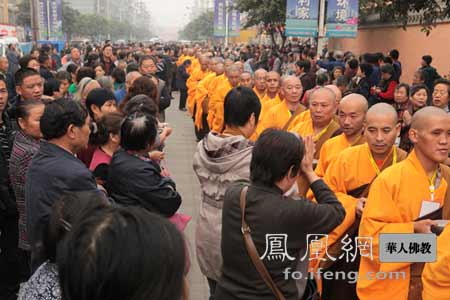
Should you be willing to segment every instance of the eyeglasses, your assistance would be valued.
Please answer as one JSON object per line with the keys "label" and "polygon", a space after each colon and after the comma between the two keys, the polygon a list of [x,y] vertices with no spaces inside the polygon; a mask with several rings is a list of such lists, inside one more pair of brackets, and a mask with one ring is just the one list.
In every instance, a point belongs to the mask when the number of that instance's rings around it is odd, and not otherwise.
{"label": "eyeglasses", "polygon": [[433,92],[434,96],[436,94],[440,94],[438,95],[444,96],[450,92],[443,90],[434,90]]}

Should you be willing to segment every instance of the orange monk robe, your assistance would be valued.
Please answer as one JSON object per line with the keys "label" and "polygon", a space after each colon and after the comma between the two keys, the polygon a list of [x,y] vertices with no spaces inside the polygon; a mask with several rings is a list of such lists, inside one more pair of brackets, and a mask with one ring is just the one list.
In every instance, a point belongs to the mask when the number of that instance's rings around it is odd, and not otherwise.
{"label": "orange monk robe", "polygon": [[[337,136],[330,139],[325,142],[321,148],[317,166],[314,172],[320,177],[324,177],[328,167],[333,160],[344,150],[352,146],[349,142],[345,134],[341,134]],[[359,144],[366,139],[361,135],[353,144]]]}
{"label": "orange monk robe", "polygon": [[[383,171],[373,183],[363,212],[358,237],[372,237],[373,261],[368,257],[361,257],[357,287],[358,296],[360,300],[393,300],[404,300],[408,299],[411,263],[379,263],[379,233],[414,233],[414,220],[420,217],[420,213],[423,200],[430,200],[429,179],[413,150],[407,159]],[[442,206],[448,185],[444,178],[441,178],[439,185],[435,190],[434,200]],[[405,276],[399,276],[390,280],[373,280],[372,275],[378,272],[404,272]]]}
{"label": "orange monk robe", "polygon": [[447,225],[445,229],[437,239],[437,261],[433,263],[426,263],[422,275],[423,290],[422,299],[425,300],[450,299],[450,247],[449,249],[450,241],[450,225]]}
{"label": "orange monk robe", "polygon": [[203,129],[203,125],[202,118],[204,112],[203,111],[203,103],[207,97],[208,95],[208,90],[210,85],[213,80],[217,76],[215,72],[210,72],[205,78],[201,80],[197,86],[195,96],[196,109],[195,120],[195,124],[198,130]]}
{"label": "orange monk robe", "polygon": [[177,66],[179,66],[185,61],[186,57],[183,53],[182,55],[180,55],[176,63]]}
{"label": "orange monk robe", "polygon": [[266,94],[266,91],[262,92],[264,93],[259,93],[257,89],[256,88],[255,86],[253,89],[254,93],[255,92],[259,99],[261,103],[262,104],[263,104],[264,98]]}
{"label": "orange monk robe", "polygon": [[210,130],[212,127],[213,121],[215,113],[215,105],[214,101],[218,98],[214,98],[213,96],[218,86],[223,82],[228,80],[224,73],[214,78],[209,86],[208,91],[208,96],[209,100],[208,107],[208,113],[207,122],[209,126]]}
{"label": "orange monk robe", "polygon": [[211,97],[211,101],[214,105],[213,120],[211,130],[215,132],[222,132],[224,125],[224,102],[225,98],[229,91],[233,88],[229,82],[229,81],[226,77],[225,80],[221,81],[218,85],[215,91]]}
{"label": "orange monk robe", "polygon": [[250,140],[255,141],[262,132],[264,130],[262,124],[262,120],[263,120],[265,116],[271,108],[281,103],[282,101],[278,93],[274,99],[270,98],[268,94],[266,94],[262,102],[260,116],[259,114],[259,119],[257,127],[254,133],[250,138]]}
{"label": "orange monk robe", "polygon": [[291,127],[294,128],[300,124],[301,123],[309,119],[311,119],[311,113],[309,109],[306,110],[294,118],[294,119],[291,123]]}
{"label": "orange monk robe", "polygon": [[[299,134],[299,135],[303,137],[311,135],[313,135],[313,139],[315,143],[322,136],[330,127],[331,129],[331,125],[336,125],[336,124],[333,118],[327,127],[321,132],[315,135],[312,118],[311,117],[306,120],[305,121],[300,123],[296,126],[294,126],[290,125],[289,130]],[[319,151],[319,154],[321,149],[316,148],[316,152]]]}
{"label": "orange monk robe", "polygon": [[[268,128],[275,128],[282,129],[289,120],[291,118],[292,114],[289,109],[285,101],[282,101],[281,103],[274,106],[267,111],[267,113],[264,113],[263,119],[259,121],[261,121],[261,126],[259,130],[261,132]],[[301,104],[298,109],[304,111],[305,107]]]}
{"label": "orange monk robe", "polygon": [[200,69],[200,63],[198,59],[194,57],[191,57],[192,64],[191,65],[188,69],[187,67],[187,72],[190,74],[192,74],[193,71],[197,69]]}
{"label": "orange monk robe", "polygon": [[201,70],[201,68],[196,68],[198,69],[194,69],[192,73],[188,79],[186,83],[188,89],[187,108],[191,115],[193,115],[195,104],[195,96],[196,90],[198,83],[210,72]]}

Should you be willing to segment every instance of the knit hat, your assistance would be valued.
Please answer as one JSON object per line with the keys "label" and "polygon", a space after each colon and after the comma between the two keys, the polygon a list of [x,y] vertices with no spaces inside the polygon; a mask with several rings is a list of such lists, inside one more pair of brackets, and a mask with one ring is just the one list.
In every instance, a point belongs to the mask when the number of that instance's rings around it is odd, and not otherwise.
{"label": "knit hat", "polygon": [[95,105],[100,108],[104,105],[107,101],[112,100],[116,101],[114,94],[110,89],[102,88],[96,88],[89,92],[89,93],[86,99],[86,106],[90,112],[90,109],[91,105]]}

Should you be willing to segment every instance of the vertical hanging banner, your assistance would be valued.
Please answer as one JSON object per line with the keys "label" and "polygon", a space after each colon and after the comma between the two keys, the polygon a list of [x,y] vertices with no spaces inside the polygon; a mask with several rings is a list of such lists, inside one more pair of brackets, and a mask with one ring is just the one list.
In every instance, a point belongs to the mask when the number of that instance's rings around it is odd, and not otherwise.
{"label": "vertical hanging banner", "polygon": [[64,37],[62,29],[62,5],[61,0],[48,0],[49,2],[49,16],[50,30],[49,28],[50,33],[49,40],[60,40],[64,39]]}
{"label": "vertical hanging banner", "polygon": [[48,27],[48,20],[47,1],[45,0],[38,0],[34,3],[37,3],[37,7],[36,5],[37,11],[38,26],[39,30],[38,31],[39,35],[38,39],[43,40],[47,40],[49,36]]}
{"label": "vertical hanging banner", "polygon": [[233,6],[233,0],[215,0],[214,7],[214,37],[225,37],[226,33],[226,28],[227,22],[226,18],[228,17],[228,34],[230,37],[235,36],[240,36],[240,11],[233,9],[226,9]]}
{"label": "vertical hanging banner", "polygon": [[316,37],[318,34],[319,3],[319,0],[287,0],[286,25],[286,31],[285,29],[286,36],[311,37]]}
{"label": "vertical hanging banner", "polygon": [[357,33],[359,10],[359,5],[358,0],[328,0],[326,32],[326,37],[354,38],[356,37]]}
{"label": "vertical hanging banner", "polygon": [[[229,36],[232,37],[240,36],[240,13],[238,10],[232,9],[228,11],[229,24],[228,22],[229,28],[228,26],[229,32]],[[232,7],[233,3],[233,0],[228,0],[228,7]]]}
{"label": "vertical hanging banner", "polygon": [[225,0],[215,0],[214,5],[214,36],[217,37],[223,37],[225,36],[226,26],[226,5]]}

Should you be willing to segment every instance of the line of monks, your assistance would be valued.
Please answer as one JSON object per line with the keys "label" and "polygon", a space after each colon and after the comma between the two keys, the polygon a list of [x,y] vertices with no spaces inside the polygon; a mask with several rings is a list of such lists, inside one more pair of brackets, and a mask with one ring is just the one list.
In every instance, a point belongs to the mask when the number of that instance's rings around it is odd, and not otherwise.
{"label": "line of monks", "polygon": [[[223,128],[223,100],[231,89],[239,85],[251,87],[263,104],[255,134],[251,139],[256,140],[259,134],[268,128],[275,127],[290,131],[302,136],[312,136],[315,143],[316,172],[334,191],[346,210],[346,216],[343,222],[329,234],[327,244],[320,259],[310,262],[310,272],[322,268],[329,271],[359,271],[359,278],[355,285],[342,280],[328,280],[317,278],[323,300],[337,299],[386,300],[427,299],[450,299],[450,225],[438,238],[438,260],[434,263],[379,263],[378,234],[383,233],[430,233],[437,219],[450,220],[450,169],[442,163],[448,158],[450,146],[450,116],[444,110],[433,107],[425,107],[414,115],[409,136],[415,148],[409,154],[394,145],[401,129],[395,109],[387,104],[380,103],[368,108],[367,100],[361,95],[351,94],[341,99],[341,92],[334,86],[318,87],[309,91],[307,108],[299,102],[304,93],[301,81],[295,76],[280,77],[278,73],[258,70],[253,74],[243,71],[243,64],[214,57],[200,51],[195,56],[192,51],[180,57],[178,64],[190,58],[193,62],[187,84],[189,89],[188,108],[193,118],[198,138],[210,131],[221,132]],[[363,256],[350,263],[341,260],[333,262],[325,258],[325,253],[339,256],[341,249],[341,240],[345,235],[355,240],[356,236],[373,238],[373,259]],[[404,272],[406,278],[377,280],[364,275],[370,272]],[[304,179],[300,178],[298,182],[299,194],[305,196],[314,201],[312,193],[306,187]]]}

